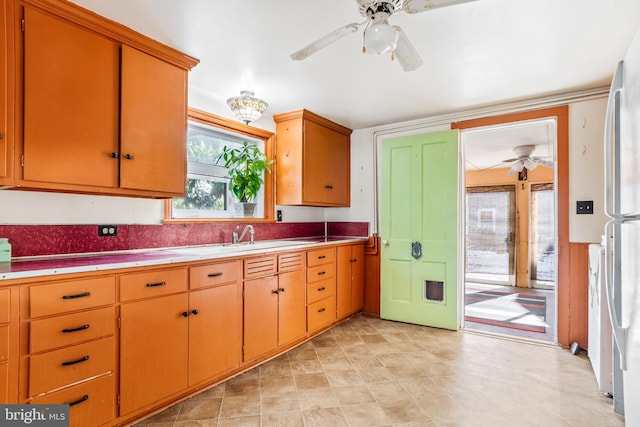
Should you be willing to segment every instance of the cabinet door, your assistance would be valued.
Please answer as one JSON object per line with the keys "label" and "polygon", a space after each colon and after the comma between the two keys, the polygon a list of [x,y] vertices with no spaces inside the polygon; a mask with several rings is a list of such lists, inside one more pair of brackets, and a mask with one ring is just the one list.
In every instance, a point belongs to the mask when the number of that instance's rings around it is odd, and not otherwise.
{"label": "cabinet door", "polygon": [[[3,1],[0,5],[0,22],[2,25],[0,32],[0,100],[4,100],[0,104],[0,185],[5,183],[5,178],[11,177],[11,171],[13,155],[13,134],[8,127],[11,126],[13,98],[13,61],[8,59],[13,57],[13,47],[10,41],[13,24],[12,20],[13,14],[13,2],[9,1]],[[6,183],[11,183],[7,179]]]}
{"label": "cabinet door", "polygon": [[186,118],[187,110],[186,99],[187,71],[127,46],[122,46],[121,127],[121,187],[175,193],[181,195],[186,192]]}
{"label": "cabinet door", "polygon": [[115,42],[63,20],[25,6],[24,13],[24,157],[23,179],[30,181],[109,187],[118,187],[118,160],[110,155],[118,152],[119,106],[119,47]]}
{"label": "cabinet door", "polygon": [[121,414],[126,414],[181,390],[187,387],[188,341],[188,317],[183,316],[183,312],[188,314],[188,295],[184,293],[121,305],[120,362],[120,380]]}
{"label": "cabinet door", "polygon": [[352,301],[352,261],[352,246],[339,246],[337,249],[337,271],[336,284],[337,302],[337,318],[340,319],[346,317],[351,313]]}
{"label": "cabinet door", "polygon": [[352,245],[352,258],[353,262],[351,262],[351,312],[353,313],[361,311],[364,305],[364,261],[365,257],[364,252],[364,244]]}
{"label": "cabinet door", "polygon": [[243,360],[247,361],[255,358],[277,347],[278,339],[278,276],[272,276],[264,278],[244,281],[244,327]]}
{"label": "cabinet door", "polygon": [[350,168],[349,137],[311,121],[304,121],[303,190],[304,203],[317,203],[321,205],[334,205],[349,206],[349,182]]}
{"label": "cabinet door", "polygon": [[191,292],[189,298],[190,304],[189,337],[189,385],[193,385],[239,366],[241,356],[242,318],[242,297],[239,283],[231,283],[226,285]]}
{"label": "cabinet door", "polygon": [[279,274],[279,284],[278,327],[278,345],[282,346],[306,335],[306,304],[305,300],[306,294],[305,271],[303,269]]}

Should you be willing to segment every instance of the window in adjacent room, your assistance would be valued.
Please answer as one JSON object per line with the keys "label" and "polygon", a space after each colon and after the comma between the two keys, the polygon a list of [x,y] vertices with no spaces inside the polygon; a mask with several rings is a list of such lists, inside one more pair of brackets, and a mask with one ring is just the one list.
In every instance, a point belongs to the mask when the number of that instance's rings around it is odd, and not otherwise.
{"label": "window in adjacent room", "polygon": [[[190,110],[187,133],[187,167],[186,196],[167,201],[165,220],[172,221],[237,220],[247,221],[247,218],[233,218],[232,209],[234,197],[228,186],[228,172],[223,161],[218,161],[218,157],[225,146],[232,148],[241,146],[246,141],[259,147],[269,158],[273,158],[272,147],[273,133],[217,117],[197,110]],[[256,211],[251,221],[273,220],[273,174],[265,173],[264,183],[256,200]]]}

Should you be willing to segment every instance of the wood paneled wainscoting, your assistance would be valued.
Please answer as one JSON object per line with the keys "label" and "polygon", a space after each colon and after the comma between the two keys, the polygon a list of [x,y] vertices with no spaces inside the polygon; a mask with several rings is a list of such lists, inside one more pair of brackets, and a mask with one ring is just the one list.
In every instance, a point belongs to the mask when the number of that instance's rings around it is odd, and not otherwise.
{"label": "wood paneled wainscoting", "polygon": [[[582,348],[588,348],[588,303],[589,281],[588,247],[591,243],[569,242],[569,268],[568,299],[569,303],[568,314],[568,327],[566,331],[558,330],[558,342],[566,346],[566,343],[577,342]],[[564,332],[565,336],[561,335]]]}
{"label": "wood paneled wainscoting", "polygon": [[365,248],[365,261],[364,284],[364,301],[363,312],[367,314],[378,316],[380,315],[380,252],[379,248],[380,238],[376,233],[369,237],[369,241]]}

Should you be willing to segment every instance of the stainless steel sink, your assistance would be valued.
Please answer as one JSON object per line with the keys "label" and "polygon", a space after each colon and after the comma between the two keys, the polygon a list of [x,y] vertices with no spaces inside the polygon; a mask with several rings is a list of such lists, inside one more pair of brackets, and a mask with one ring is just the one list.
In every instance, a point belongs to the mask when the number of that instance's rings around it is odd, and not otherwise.
{"label": "stainless steel sink", "polygon": [[256,241],[255,243],[251,244],[247,242],[232,244],[231,243],[211,245],[195,246],[169,249],[170,252],[181,255],[200,255],[204,256],[220,254],[229,254],[239,252],[259,251],[261,250],[275,248],[292,247],[314,243],[313,241],[293,240],[268,240],[264,241]]}

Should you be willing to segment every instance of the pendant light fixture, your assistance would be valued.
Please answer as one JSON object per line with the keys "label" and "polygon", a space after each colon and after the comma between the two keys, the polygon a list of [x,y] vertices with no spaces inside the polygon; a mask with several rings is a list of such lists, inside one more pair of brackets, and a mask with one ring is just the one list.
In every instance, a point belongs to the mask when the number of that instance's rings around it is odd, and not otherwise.
{"label": "pendant light fixture", "polygon": [[268,106],[268,103],[258,98],[254,97],[254,92],[250,91],[244,90],[240,92],[240,96],[232,97],[227,99],[227,103],[236,117],[241,121],[248,125],[250,123],[260,118]]}

